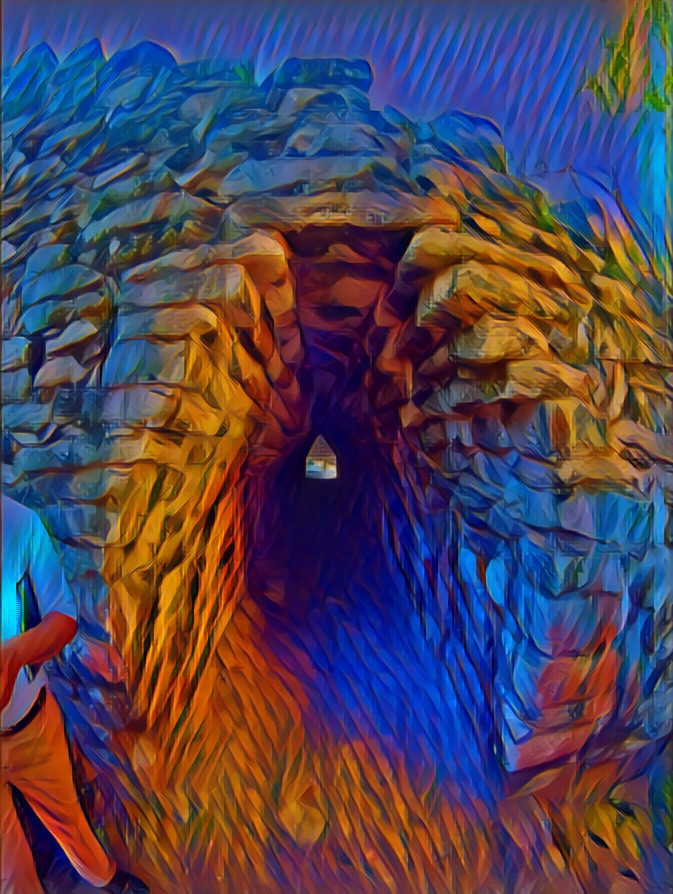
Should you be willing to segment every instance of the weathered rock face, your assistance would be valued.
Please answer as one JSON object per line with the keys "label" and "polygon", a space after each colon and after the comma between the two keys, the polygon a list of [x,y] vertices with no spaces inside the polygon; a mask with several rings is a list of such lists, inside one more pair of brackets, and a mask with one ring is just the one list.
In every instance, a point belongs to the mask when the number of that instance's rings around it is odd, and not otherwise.
{"label": "weathered rock face", "polygon": [[[17,447],[12,465],[2,467],[5,488],[40,511],[61,546],[80,609],[80,637],[53,683],[66,712],[91,810],[118,857],[162,891],[334,891],[615,890],[634,874],[643,890],[655,884],[665,836],[660,747],[670,733],[671,497],[669,300],[616,205],[598,194],[558,209],[507,173],[501,141],[488,122],[456,114],[422,125],[369,109],[370,71],[363,62],[291,60],[260,88],[241,72],[178,64],[161,48],[147,44],[107,59],[93,42],[59,63],[46,47],[34,48],[8,72],[3,145],[3,431]],[[302,482],[303,458],[319,431],[339,453],[337,482]]]}

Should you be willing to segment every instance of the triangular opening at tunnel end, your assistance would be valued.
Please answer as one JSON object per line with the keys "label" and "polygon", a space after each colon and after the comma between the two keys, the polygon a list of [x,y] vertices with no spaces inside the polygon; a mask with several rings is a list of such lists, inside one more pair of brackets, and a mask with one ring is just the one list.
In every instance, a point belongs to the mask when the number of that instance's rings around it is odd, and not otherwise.
{"label": "triangular opening at tunnel end", "polygon": [[336,454],[322,435],[318,435],[313,444],[306,458],[305,473],[305,478],[320,479],[333,479],[337,477],[338,473]]}

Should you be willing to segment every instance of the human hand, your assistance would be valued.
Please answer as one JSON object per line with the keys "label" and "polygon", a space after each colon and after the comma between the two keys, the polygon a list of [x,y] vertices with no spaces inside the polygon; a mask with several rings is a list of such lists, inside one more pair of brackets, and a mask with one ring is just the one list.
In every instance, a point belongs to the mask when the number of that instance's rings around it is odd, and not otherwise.
{"label": "human hand", "polygon": [[10,640],[3,644],[0,654],[0,710],[4,710],[9,703],[11,699],[15,683],[19,672],[24,663],[21,658],[19,649],[15,640]]}

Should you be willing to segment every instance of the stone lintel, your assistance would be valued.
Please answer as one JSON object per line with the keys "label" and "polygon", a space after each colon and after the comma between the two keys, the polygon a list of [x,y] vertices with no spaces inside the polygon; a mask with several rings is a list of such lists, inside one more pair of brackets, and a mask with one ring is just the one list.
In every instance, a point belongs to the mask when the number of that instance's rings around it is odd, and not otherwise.
{"label": "stone lintel", "polygon": [[350,193],[327,192],[311,196],[251,196],[239,199],[228,207],[224,217],[239,227],[270,227],[279,231],[291,231],[310,226],[320,226],[351,225],[366,228],[394,229],[435,225],[457,226],[459,219],[458,210],[444,197],[422,197],[407,195],[399,195],[392,197],[388,194],[368,191]]}

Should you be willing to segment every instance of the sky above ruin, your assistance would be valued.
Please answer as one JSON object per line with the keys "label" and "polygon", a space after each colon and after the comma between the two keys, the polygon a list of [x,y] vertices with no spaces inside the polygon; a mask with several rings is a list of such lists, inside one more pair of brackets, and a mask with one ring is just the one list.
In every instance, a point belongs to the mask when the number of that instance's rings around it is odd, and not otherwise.
{"label": "sky above ruin", "polygon": [[413,119],[427,119],[446,111],[461,110],[490,118],[502,131],[511,169],[518,174],[535,177],[572,166],[592,175],[611,191],[619,193],[629,211],[647,231],[647,218],[658,215],[657,153],[663,152],[663,127],[652,114],[638,134],[634,116],[613,120],[584,86],[587,74],[595,72],[601,61],[603,36],[616,34],[624,8],[620,2],[478,2],[327,2],[239,0],[195,0],[191,2],[136,0],[53,2],[49,0],[4,0],[3,55],[4,65],[38,42],[47,41],[61,59],[92,36],[100,39],[106,54],[148,39],[162,44],[180,61],[209,56],[252,62],[258,82],[290,56],[332,56],[368,59],[375,70],[370,100],[375,109],[390,104]]}

